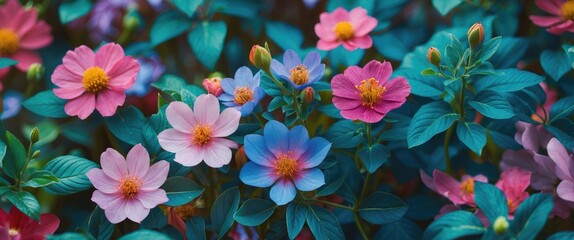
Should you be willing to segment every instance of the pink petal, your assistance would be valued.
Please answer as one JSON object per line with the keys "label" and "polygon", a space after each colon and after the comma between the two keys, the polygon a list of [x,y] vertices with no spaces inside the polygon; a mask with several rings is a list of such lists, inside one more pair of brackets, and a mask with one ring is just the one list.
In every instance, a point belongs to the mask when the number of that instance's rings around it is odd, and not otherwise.
{"label": "pink petal", "polygon": [[122,197],[120,193],[110,193],[112,194],[105,193],[99,190],[95,190],[93,193],[91,200],[96,203],[99,207],[103,209],[107,209],[111,207],[114,207],[119,204],[119,203],[122,199]]}
{"label": "pink petal", "polygon": [[126,202],[124,201],[120,201],[118,205],[113,208],[106,208],[105,211],[105,215],[106,217],[111,223],[116,224],[126,219],[127,217],[124,210],[126,206]]}
{"label": "pink petal", "polygon": [[54,94],[60,98],[65,99],[72,99],[76,98],[84,93],[84,89],[82,85],[81,87],[69,88],[57,88],[53,89]]}
{"label": "pink petal", "polygon": [[192,135],[188,133],[183,133],[178,130],[174,129],[167,129],[163,131],[158,135],[159,143],[161,147],[167,151],[175,153],[180,151],[185,148],[189,147],[192,143]]}
{"label": "pink petal", "polygon": [[557,188],[557,193],[559,197],[565,200],[572,202],[574,202],[574,182],[566,180],[565,180],[561,182],[560,183]]}
{"label": "pink petal", "polygon": [[129,151],[126,157],[126,161],[127,169],[129,174],[136,177],[140,179],[144,177],[149,169],[150,161],[149,155],[147,151],[141,144],[137,144]]}
{"label": "pink petal", "polygon": [[166,115],[167,119],[171,126],[181,132],[188,133],[192,133],[192,129],[198,124],[196,119],[194,113],[188,105],[182,102],[173,102],[169,104],[166,110]]}
{"label": "pink petal", "polygon": [[220,114],[217,120],[212,127],[212,137],[226,137],[230,135],[236,131],[238,127],[241,116],[241,112],[235,109],[231,108],[227,108]]}
{"label": "pink petal", "polygon": [[167,197],[166,192],[162,189],[156,189],[154,190],[143,190],[138,191],[136,199],[138,199],[145,208],[147,208],[151,209],[155,207],[160,204],[167,202],[169,200]]}
{"label": "pink petal", "polygon": [[66,113],[70,116],[77,116],[83,120],[87,118],[94,111],[96,102],[96,98],[94,94],[89,93],[85,93],[77,98],[71,100],[66,103],[64,109]]}
{"label": "pink petal", "polygon": [[59,65],[54,71],[51,77],[52,82],[56,85],[63,88],[82,88],[84,87],[82,83],[83,76],[78,75],[70,71],[63,65]]}
{"label": "pink petal", "polygon": [[108,148],[105,152],[101,153],[100,162],[102,169],[105,173],[105,174],[114,179],[119,180],[123,177],[127,176],[128,174],[127,166],[126,161],[122,155],[113,148]]}
{"label": "pink petal", "polygon": [[550,141],[547,147],[548,156],[556,163],[556,172],[559,178],[564,180],[568,179],[574,182],[574,159],[572,159],[563,145],[555,138],[550,140]]}
{"label": "pink petal", "polygon": [[330,23],[335,23],[335,24],[342,21],[350,21],[350,19],[349,12],[345,9],[341,7],[339,7],[329,14],[328,17],[330,21],[326,21]]}
{"label": "pink petal", "polygon": [[381,85],[387,82],[387,81],[392,74],[393,70],[390,62],[384,61],[385,62],[380,62],[376,60],[372,60],[364,66],[363,70],[367,72],[367,74],[376,79],[379,83]]}
{"label": "pink petal", "polygon": [[52,214],[42,214],[40,217],[40,225],[35,229],[35,232],[40,233],[46,235],[50,235],[54,233],[58,228],[60,223],[60,221],[57,216],[56,216]]}
{"label": "pink petal", "polygon": [[214,138],[211,140],[215,143],[221,144],[229,148],[235,149],[239,148],[238,147],[237,143],[228,139],[222,138]]}
{"label": "pink petal", "polygon": [[16,32],[18,36],[22,39],[22,35],[26,34],[35,24],[38,17],[36,11],[31,9],[26,11],[25,10],[21,8],[16,11],[8,13],[11,15],[9,21],[12,29]]}
{"label": "pink petal", "polygon": [[113,43],[108,43],[99,48],[95,55],[94,62],[95,65],[101,67],[106,73],[110,73],[115,64],[122,59],[125,55],[123,49],[119,44]]}
{"label": "pink petal", "polygon": [[564,3],[560,4],[556,1],[544,0],[535,0],[535,4],[541,9],[551,14],[556,15],[561,15],[561,5]]}
{"label": "pink petal", "polygon": [[150,166],[145,176],[141,180],[143,183],[140,190],[146,190],[146,191],[158,189],[162,184],[166,181],[170,166],[168,162],[161,160]]}
{"label": "pink petal", "polygon": [[337,48],[340,44],[340,43],[336,41],[327,41],[323,39],[320,39],[317,43],[317,48],[320,50],[328,51]]}
{"label": "pink petal", "polygon": [[217,120],[219,116],[220,112],[219,102],[215,96],[211,94],[201,94],[196,100],[194,104],[194,112],[195,118],[198,122],[210,125],[213,125]]}
{"label": "pink petal", "polygon": [[137,199],[133,199],[125,202],[124,212],[128,219],[129,219],[137,223],[140,223],[146,218],[150,211],[150,209],[144,207],[141,202],[136,200]]}
{"label": "pink petal", "polygon": [[105,117],[113,116],[116,111],[118,106],[122,106],[125,102],[126,96],[125,92],[121,91],[116,91],[108,89],[99,92],[96,96],[96,108],[101,115]]}
{"label": "pink petal", "polygon": [[321,23],[319,23],[315,25],[314,28],[316,34],[321,40],[329,42],[335,41],[337,40],[337,36],[330,28],[326,28],[324,24],[323,26]]}
{"label": "pink petal", "polygon": [[87,172],[86,175],[92,184],[95,188],[103,193],[107,193],[110,194],[118,192],[118,187],[119,183],[118,180],[114,179],[106,174],[103,170],[96,168],[94,168]]}
{"label": "pink petal", "polygon": [[353,51],[357,49],[357,47],[354,42],[350,41],[343,41],[342,43],[344,48],[349,51]]}
{"label": "pink petal", "polygon": [[116,90],[125,90],[131,88],[135,82],[135,80],[140,69],[140,65],[134,58],[130,57],[123,57],[122,59],[116,62],[109,72],[107,72],[108,76],[110,77],[109,86]]}
{"label": "pink petal", "polygon": [[357,66],[350,66],[343,72],[344,76],[348,79],[353,86],[360,85],[362,80],[366,80],[366,79],[370,78],[369,74],[361,68]]}
{"label": "pink petal", "polygon": [[95,54],[91,49],[84,45],[74,48],[74,51],[68,51],[62,60],[65,67],[71,72],[79,76],[83,76],[85,70],[89,68],[94,66],[94,62]]}
{"label": "pink petal", "polygon": [[213,142],[205,149],[206,153],[204,157],[204,161],[209,167],[216,168],[222,167],[222,166],[230,163],[232,155],[231,150],[228,146],[215,141],[211,141]]}
{"label": "pink petal", "polygon": [[361,105],[354,109],[345,110],[341,110],[341,115],[345,118],[351,120],[360,120],[369,123],[375,123],[381,121],[381,119],[386,115],[377,112],[372,109],[370,109],[370,107]]}
{"label": "pink petal", "polygon": [[18,63],[16,66],[16,68],[22,71],[26,72],[31,64],[36,63],[42,63],[42,59],[40,57],[35,51],[25,50],[19,50],[19,51],[10,56],[10,58],[11,58],[18,61]]}
{"label": "pink petal", "polygon": [[334,96],[332,100],[333,103],[337,109],[344,110],[349,110],[354,109],[358,107],[362,104],[362,101],[357,99],[350,99],[342,97]]}
{"label": "pink petal", "polygon": [[195,146],[192,146],[185,148],[177,152],[176,152],[174,161],[179,163],[183,165],[183,166],[190,167],[198,165],[203,160],[205,153],[204,149]]}
{"label": "pink petal", "polygon": [[572,27],[574,26],[574,22],[570,20],[568,20],[562,23],[551,27],[547,29],[547,31],[553,34],[559,35],[562,34]]}
{"label": "pink petal", "polygon": [[446,197],[450,200],[457,205],[464,204],[467,203],[460,198],[462,194],[460,188],[460,183],[450,176],[440,171],[435,169],[433,173],[435,185],[439,193]]}
{"label": "pink petal", "polygon": [[419,170],[419,173],[421,177],[421,179],[424,185],[428,187],[430,189],[438,193],[438,192],[434,183],[434,180],[422,170]]}
{"label": "pink petal", "polygon": [[[372,47],[373,43],[372,39],[370,36],[366,35],[365,36],[359,37],[355,37],[348,41],[348,42],[353,44],[349,45],[355,47],[353,48],[367,49],[371,47]],[[349,50],[351,50],[350,48]]]}
{"label": "pink petal", "polygon": [[367,15],[367,11],[363,8],[359,7],[357,7],[350,12],[350,21],[354,29],[354,36],[359,37],[367,35],[367,34],[373,30],[374,30],[378,23],[377,19],[374,18]]}
{"label": "pink petal", "polygon": [[44,21],[37,22],[33,27],[22,36],[20,40],[21,47],[25,49],[37,49],[45,47],[49,45],[53,40],[51,33],[51,26],[44,22]]}
{"label": "pink petal", "polygon": [[355,83],[354,85],[344,74],[337,74],[331,81],[331,86],[333,90],[333,95],[350,99],[360,99],[360,96],[358,95],[358,91],[355,87]]}
{"label": "pink petal", "polygon": [[407,80],[401,77],[399,77],[387,82],[385,86],[388,90],[382,95],[381,100],[374,105],[376,111],[382,113],[387,113],[392,110],[400,107],[406,102],[406,98],[409,96],[411,88]]}
{"label": "pink petal", "polygon": [[559,23],[563,21],[564,21],[561,17],[553,16],[534,16],[534,15],[529,17],[532,22],[537,25],[543,27],[548,27]]}

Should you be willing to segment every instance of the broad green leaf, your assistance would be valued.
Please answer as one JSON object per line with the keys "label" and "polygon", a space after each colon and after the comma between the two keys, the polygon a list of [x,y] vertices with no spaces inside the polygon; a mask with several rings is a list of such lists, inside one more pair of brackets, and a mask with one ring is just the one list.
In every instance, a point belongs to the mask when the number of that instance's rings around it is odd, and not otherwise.
{"label": "broad green leaf", "polygon": [[221,54],[227,32],[227,26],[225,22],[221,21],[214,22],[202,22],[188,34],[188,42],[191,47],[193,52],[198,60],[210,70],[214,70],[215,66]]}
{"label": "broad green leaf", "polygon": [[27,159],[27,152],[24,146],[13,134],[6,130],[5,136],[6,136],[7,149],[7,154],[3,160],[3,172],[10,177],[15,180],[19,177],[23,170],[25,171],[24,167],[26,163]]}
{"label": "broad green leaf", "polygon": [[554,103],[551,107],[549,111],[550,118],[550,122],[554,122],[555,120],[567,118],[574,114],[574,96],[568,96],[570,97],[563,98]]}
{"label": "broad green leaf", "polygon": [[510,223],[510,229],[515,235],[517,239],[525,240],[534,239],[542,229],[547,221],[550,213],[553,208],[553,200],[552,195],[539,193],[532,195],[520,204],[514,215],[514,219]]}
{"label": "broad green leaf", "polygon": [[48,171],[44,170],[38,170],[34,172],[29,176],[27,181],[22,184],[23,187],[30,187],[35,188],[44,187],[58,182],[59,181],[57,177],[52,173]]}
{"label": "broad green leaf", "polygon": [[196,11],[200,4],[201,5],[203,2],[203,0],[172,0],[173,3],[177,8],[178,9],[185,13],[188,17],[192,17]]}
{"label": "broad green leaf", "polygon": [[327,129],[323,136],[325,138],[332,143],[332,148],[353,148],[359,145],[363,140],[362,125],[348,120],[340,120]]}
{"label": "broad green leaf", "polygon": [[285,50],[289,49],[296,50],[300,49],[304,39],[302,32],[297,28],[286,23],[269,21],[265,25],[265,30],[267,34],[281,49]]}
{"label": "broad green leaf", "polygon": [[119,240],[167,240],[171,240],[171,238],[164,234],[159,232],[154,231],[147,229],[141,229],[132,232],[119,238]]}
{"label": "broad green leaf", "polygon": [[425,230],[423,239],[450,240],[479,235],[483,234],[486,230],[481,222],[473,213],[461,210],[450,212],[433,221]]}
{"label": "broad green leaf", "polygon": [[28,125],[27,124],[23,125],[22,130],[23,135],[25,136],[27,140],[31,140],[29,138],[29,134],[35,126],[39,129],[40,135],[40,140],[34,144],[36,145],[34,146],[41,146],[50,143],[55,140],[58,136],[60,132],[60,128],[59,127],[54,121],[50,120],[45,120],[36,124],[36,126]]}
{"label": "broad green leaf", "polygon": [[307,214],[307,206],[294,202],[287,207],[286,214],[286,223],[289,239],[294,239],[301,231],[305,223],[306,218]]}
{"label": "broad green leaf", "polygon": [[143,127],[145,124],[145,117],[141,111],[133,106],[129,106],[131,107],[124,108],[117,111],[113,116],[105,118],[105,122],[111,133],[119,139],[129,144],[134,145],[142,142],[143,133],[142,135]]}
{"label": "broad green leaf", "polygon": [[180,13],[176,11],[167,11],[156,18],[152,25],[150,32],[151,45],[155,46],[178,36],[182,34],[190,29],[193,23],[191,19]]}
{"label": "broad green leaf", "polygon": [[109,222],[109,221],[105,215],[104,210],[103,210],[97,206],[96,207],[90,216],[87,224],[89,233],[96,239],[101,240],[110,239],[113,233],[115,225]]}
{"label": "broad green leaf", "polygon": [[524,88],[535,85],[543,81],[544,77],[538,75],[527,71],[515,69],[504,69],[497,71],[497,75],[489,75],[479,79],[474,82],[474,86],[477,92],[485,90],[489,90],[494,91],[499,93],[512,92],[524,89]]}
{"label": "broad green leaf", "polygon": [[468,104],[485,116],[494,119],[507,119],[513,117],[514,115],[512,107],[505,97],[495,92],[486,90],[478,93],[478,95]]}
{"label": "broad green leaf", "polygon": [[434,6],[440,14],[444,16],[446,15],[453,9],[459,5],[464,1],[462,0],[432,0],[432,2]]}
{"label": "broad green leaf", "polygon": [[53,92],[53,90],[47,90],[38,93],[25,101],[22,104],[25,108],[34,113],[41,116],[53,118],[63,118],[68,117],[64,110],[64,105],[66,104],[66,100],[58,98]]}
{"label": "broad green leaf", "polygon": [[12,59],[6,58],[0,58],[0,69],[3,68],[9,67],[17,64],[19,62],[17,61]]}
{"label": "broad green leaf", "polygon": [[238,187],[233,187],[223,192],[215,201],[211,210],[211,224],[213,228],[217,235],[217,239],[221,239],[225,237],[227,232],[231,227],[234,221],[233,215],[237,210],[239,206],[240,199],[240,195]]}
{"label": "broad green leaf", "polygon": [[19,192],[13,191],[9,191],[4,194],[4,197],[7,199],[23,213],[35,220],[39,222],[40,216],[40,205],[37,199],[31,193],[24,191]]}
{"label": "broad green leaf", "polygon": [[74,0],[70,1],[65,1],[60,4],[58,11],[60,20],[62,24],[66,24],[83,16],[89,13],[92,8],[92,4],[90,0]]}
{"label": "broad green leaf", "polygon": [[449,128],[455,121],[459,119],[459,115],[453,111],[451,107],[446,102],[440,101],[436,101],[422,106],[416,113],[411,121],[411,124],[407,133],[408,139],[407,137],[408,147],[411,148],[423,144],[433,137]]}
{"label": "broad green leaf", "polygon": [[185,221],[187,234],[187,238],[191,240],[191,239],[200,240],[205,240],[206,236],[205,223],[202,217],[196,216]]}
{"label": "broad green leaf", "polygon": [[261,224],[267,220],[273,213],[275,209],[276,205],[268,200],[253,198],[255,199],[248,199],[239,209],[234,215],[234,219],[239,223],[245,226],[257,226]]}
{"label": "broad green leaf", "polygon": [[202,187],[189,178],[181,177],[173,177],[166,180],[166,181],[161,188],[165,190],[169,201],[163,204],[170,206],[180,206],[190,202],[199,196],[204,191],[203,187]]}
{"label": "broad green leaf", "polygon": [[549,75],[554,81],[557,81],[568,72],[572,70],[572,63],[569,58],[566,52],[570,46],[565,44],[562,48],[555,51],[551,50],[545,50],[541,53],[540,58],[540,63],[545,73]]}
{"label": "broad green leaf", "polygon": [[480,156],[483,148],[486,144],[486,130],[480,125],[473,122],[459,122],[457,125],[457,135],[460,140],[474,152]]}
{"label": "broad green leaf", "polygon": [[507,199],[504,193],[498,188],[493,185],[486,183],[475,181],[475,200],[477,205],[485,215],[492,224],[500,215],[508,219],[508,206]]}
{"label": "broad green leaf", "polygon": [[70,232],[66,232],[68,233],[64,233],[56,235],[50,235],[46,236],[46,239],[49,240],[92,240],[85,235],[80,233]]}
{"label": "broad green leaf", "polygon": [[365,146],[360,149],[357,154],[369,172],[369,173],[373,173],[389,158],[390,154],[390,149],[383,145],[378,143],[370,146]]}
{"label": "broad green leaf", "polygon": [[564,231],[553,234],[546,240],[569,240],[574,239],[574,231]]}
{"label": "broad green leaf", "polygon": [[368,222],[374,224],[386,224],[394,222],[400,219],[404,216],[407,211],[408,207],[401,199],[394,195],[389,193],[381,192],[375,192],[366,198],[360,206],[359,211],[360,216]]}
{"label": "broad green leaf", "polygon": [[498,36],[498,37],[493,38],[483,43],[480,50],[480,54],[476,57],[478,57],[477,61],[480,62],[485,62],[489,60],[496,52],[501,42],[502,37]]}
{"label": "broad green leaf", "polygon": [[145,228],[151,229],[153,228],[157,229],[161,228],[167,224],[167,218],[163,211],[158,207],[153,207],[150,211],[146,218],[142,221],[140,227]]}
{"label": "broad green leaf", "polygon": [[345,239],[343,231],[336,217],[329,211],[323,208],[316,206],[309,206],[307,211],[306,220],[309,227],[315,239],[331,239],[329,240]]}
{"label": "broad green leaf", "polygon": [[56,195],[66,195],[82,191],[93,186],[85,174],[93,168],[99,167],[96,163],[81,157],[70,155],[65,155],[56,158],[50,161],[45,165],[44,169],[53,173],[58,178],[59,182],[54,183],[43,188],[48,193]]}

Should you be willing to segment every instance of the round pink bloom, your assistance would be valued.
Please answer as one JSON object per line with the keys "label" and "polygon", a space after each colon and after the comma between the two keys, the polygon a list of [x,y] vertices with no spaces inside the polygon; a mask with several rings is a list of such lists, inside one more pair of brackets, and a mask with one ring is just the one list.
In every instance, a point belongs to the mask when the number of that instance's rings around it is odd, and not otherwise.
{"label": "round pink bloom", "polygon": [[165,161],[161,160],[150,166],[150,159],[147,150],[140,144],[133,147],[127,155],[126,159],[118,152],[110,147],[102,153],[100,161],[102,169],[93,168],[86,175],[97,190],[93,194],[91,200],[98,204],[99,207],[105,210],[105,215],[110,222],[115,224],[121,222],[127,218],[135,222],[139,223],[146,218],[152,208],[169,200],[164,190],[158,188],[166,181],[169,169],[169,163]]}
{"label": "round pink bloom", "polygon": [[73,116],[77,115],[80,119],[86,119],[96,108],[102,116],[106,117],[114,115],[118,107],[124,104],[126,96],[125,91],[131,87],[134,83],[140,67],[138,62],[134,58],[126,56],[121,46],[114,43],[109,43],[104,45],[95,53],[89,48],[83,45],[77,48],[73,51],[68,51],[63,59],[63,63],[57,67],[51,77],[53,83],[59,87],[54,89],[55,95],[63,99],[69,99],[65,106],[65,110],[66,114]]}
{"label": "round pink bloom", "polygon": [[373,59],[362,68],[356,66],[352,66],[348,68],[341,74],[336,75],[331,82],[331,86],[333,90],[333,102],[336,108],[341,109],[341,114],[344,118],[352,120],[360,120],[369,123],[375,123],[380,121],[388,112],[401,106],[406,101],[406,97],[410,94],[410,86],[405,78],[399,77],[389,80],[393,70],[389,62],[380,62]]}
{"label": "round pink bloom", "polygon": [[375,18],[367,15],[367,11],[363,8],[357,7],[349,12],[343,8],[339,7],[331,13],[321,13],[320,18],[320,22],[315,25],[315,32],[320,39],[317,44],[317,48],[321,50],[331,50],[336,48],[342,44],[345,49],[352,51],[358,48],[362,49],[366,49],[371,47],[373,43],[372,39],[368,34],[377,26],[378,22]]}
{"label": "round pink bloom", "polygon": [[574,32],[574,2],[570,1],[560,0],[535,0],[536,5],[541,9],[553,16],[536,16],[534,15],[530,16],[531,21],[535,24],[542,27],[548,27],[547,31],[553,34],[560,35],[566,32]]}
{"label": "round pink bloom", "polygon": [[59,227],[60,221],[54,214],[41,214],[39,222],[22,213],[19,209],[13,206],[7,214],[3,209],[0,209],[0,239],[7,240],[32,240],[45,239],[46,235],[52,235],[57,229]]}
{"label": "round pink bloom", "polygon": [[[48,45],[52,42],[53,38],[51,34],[51,27],[44,21],[38,21],[37,11],[33,8],[27,9],[23,8],[17,0],[9,0],[2,6],[0,6],[0,58],[10,58],[19,62],[15,67],[22,71],[26,71],[31,64],[36,63],[42,63],[40,56],[34,51]],[[8,72],[9,68],[4,68],[0,70],[0,79]]]}
{"label": "round pink bloom", "polygon": [[166,118],[173,128],[162,131],[158,136],[159,143],[163,149],[175,153],[175,161],[185,166],[194,166],[203,161],[209,166],[214,168],[218,168],[229,163],[232,157],[231,148],[237,148],[237,144],[234,142],[225,138],[235,132],[238,127],[241,114],[238,110],[231,108],[227,108],[220,115],[220,108],[218,100],[214,95],[208,94],[202,94],[196,99],[193,111],[189,106],[182,102],[174,102],[170,103],[166,110]]}

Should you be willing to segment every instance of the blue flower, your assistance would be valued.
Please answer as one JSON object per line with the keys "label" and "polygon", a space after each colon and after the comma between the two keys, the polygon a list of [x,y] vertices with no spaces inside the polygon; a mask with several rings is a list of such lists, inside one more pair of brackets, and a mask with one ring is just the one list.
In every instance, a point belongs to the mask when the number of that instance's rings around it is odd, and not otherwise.
{"label": "blue flower", "polygon": [[299,90],[309,86],[318,81],[323,77],[325,70],[325,65],[321,63],[321,55],[316,51],[309,52],[302,63],[298,55],[292,50],[288,48],[283,57],[283,64],[273,58],[271,65],[271,70],[277,75],[286,80],[295,88]]}
{"label": "blue flower", "polygon": [[1,114],[0,119],[4,120],[15,116],[20,112],[21,108],[21,104],[23,100],[23,96],[21,93],[11,90],[7,90],[3,95],[3,100],[2,104],[3,106],[3,110]]}
{"label": "blue flower", "polygon": [[221,86],[224,92],[218,97],[225,106],[235,108],[241,112],[242,116],[246,116],[250,114],[265,95],[263,89],[259,87],[260,83],[260,75],[259,71],[254,77],[253,74],[249,68],[244,66],[238,69],[235,74],[234,79],[226,78],[221,81]]}
{"label": "blue flower", "polygon": [[295,197],[297,189],[303,191],[311,191],[317,189],[325,183],[325,178],[323,172],[315,167],[321,163],[325,158],[330,149],[331,145],[328,141],[321,137],[317,137],[310,139],[306,128],[302,126],[296,126],[290,130],[284,125],[277,121],[270,121],[264,126],[264,136],[253,134],[247,135],[244,139],[244,149],[247,156],[251,161],[246,164],[240,171],[240,178],[242,182],[248,185],[256,187],[268,187],[272,186],[270,192],[270,198],[278,205],[283,205],[292,201]]}
{"label": "blue flower", "polygon": [[134,84],[130,89],[126,90],[126,94],[131,95],[135,95],[139,97],[144,96],[148,94],[151,88],[151,84],[159,79],[164,72],[166,68],[162,65],[158,55],[155,54],[149,57],[140,57],[136,58],[140,65],[140,70],[137,76]]}

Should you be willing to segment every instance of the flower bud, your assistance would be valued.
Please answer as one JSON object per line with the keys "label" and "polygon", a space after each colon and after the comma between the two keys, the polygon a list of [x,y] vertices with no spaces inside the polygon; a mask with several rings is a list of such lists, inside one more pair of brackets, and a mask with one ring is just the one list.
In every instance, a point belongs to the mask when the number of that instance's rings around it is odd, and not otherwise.
{"label": "flower bud", "polygon": [[441,55],[439,50],[434,47],[430,47],[427,53],[427,60],[432,64],[438,67],[440,65],[441,61]]}
{"label": "flower bud", "polygon": [[127,13],[123,18],[123,25],[126,30],[133,30],[139,27],[141,23],[139,14],[138,13],[136,8],[130,6]]}
{"label": "flower bud", "polygon": [[40,150],[36,150],[36,152],[35,150],[31,157],[31,159],[34,159],[38,157],[40,153]]}
{"label": "flower bud", "polygon": [[496,218],[493,224],[493,228],[494,232],[498,235],[500,235],[504,234],[507,230],[509,226],[509,222],[507,220],[504,216],[498,216],[500,217]]}
{"label": "flower bud", "polygon": [[251,50],[249,55],[249,59],[252,64],[258,68],[267,71],[270,69],[271,60],[272,58],[270,53],[269,50],[258,45],[254,45]]}
{"label": "flower bud", "polygon": [[223,91],[221,85],[221,77],[211,77],[209,78],[205,78],[202,83],[203,86],[206,91],[210,94],[212,94],[216,96],[217,98]]}
{"label": "flower bud", "polygon": [[241,146],[237,151],[235,155],[235,162],[237,167],[240,168],[246,164],[247,162],[247,157],[244,148],[244,146]]}
{"label": "flower bud", "polygon": [[29,67],[26,74],[28,80],[34,82],[41,80],[42,76],[43,77],[45,69],[44,68],[42,64],[38,63],[34,63],[29,66]]}
{"label": "flower bud", "polygon": [[483,25],[479,22],[480,23],[475,23],[468,31],[467,33],[468,39],[469,44],[472,49],[476,48],[484,39],[484,29]]}
{"label": "flower bud", "polygon": [[35,143],[39,141],[40,136],[39,129],[36,127],[34,127],[32,131],[30,133],[30,141],[33,143]]}
{"label": "flower bud", "polygon": [[306,104],[313,102],[315,98],[315,92],[313,88],[311,87],[307,87],[302,91],[300,96],[303,103],[308,103]]}

